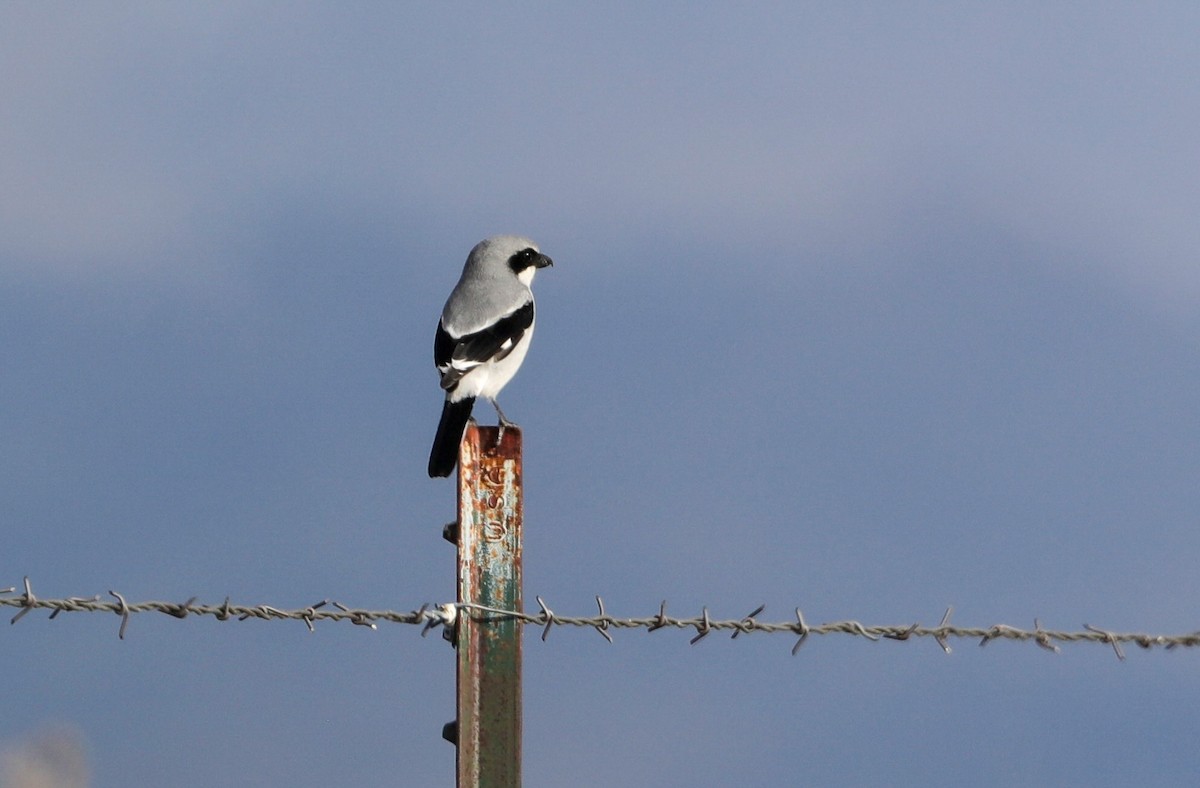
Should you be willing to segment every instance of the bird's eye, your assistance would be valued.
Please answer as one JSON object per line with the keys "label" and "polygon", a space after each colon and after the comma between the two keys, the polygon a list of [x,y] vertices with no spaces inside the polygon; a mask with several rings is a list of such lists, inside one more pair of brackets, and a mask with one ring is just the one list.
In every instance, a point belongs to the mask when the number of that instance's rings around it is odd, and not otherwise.
{"label": "bird's eye", "polygon": [[511,256],[509,260],[509,267],[516,273],[520,273],[532,265],[537,253],[533,248],[525,248]]}

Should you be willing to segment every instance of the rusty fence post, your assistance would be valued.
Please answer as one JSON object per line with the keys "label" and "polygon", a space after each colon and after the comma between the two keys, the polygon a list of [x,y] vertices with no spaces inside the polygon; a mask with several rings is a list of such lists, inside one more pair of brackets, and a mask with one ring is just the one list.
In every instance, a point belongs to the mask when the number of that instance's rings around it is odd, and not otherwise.
{"label": "rusty fence post", "polygon": [[[457,534],[458,602],[505,610],[522,611],[522,524],[523,506],[521,436],[519,428],[506,427],[502,444],[496,446],[497,428],[476,426],[472,421],[468,426],[460,449]],[[461,788],[492,788],[520,786],[521,778],[522,691],[521,686],[521,627],[516,621],[479,611],[460,609],[456,635],[457,661],[457,722],[455,732],[457,751],[457,785]]]}

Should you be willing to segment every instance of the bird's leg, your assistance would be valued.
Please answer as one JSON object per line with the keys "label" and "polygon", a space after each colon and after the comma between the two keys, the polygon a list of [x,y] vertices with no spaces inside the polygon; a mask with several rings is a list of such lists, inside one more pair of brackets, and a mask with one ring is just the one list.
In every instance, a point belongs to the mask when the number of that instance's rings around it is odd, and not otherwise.
{"label": "bird's leg", "polygon": [[498,433],[496,444],[497,448],[502,441],[504,433],[506,427],[514,427],[518,426],[513,422],[509,421],[506,417],[495,399],[490,400],[496,409],[499,420]]}

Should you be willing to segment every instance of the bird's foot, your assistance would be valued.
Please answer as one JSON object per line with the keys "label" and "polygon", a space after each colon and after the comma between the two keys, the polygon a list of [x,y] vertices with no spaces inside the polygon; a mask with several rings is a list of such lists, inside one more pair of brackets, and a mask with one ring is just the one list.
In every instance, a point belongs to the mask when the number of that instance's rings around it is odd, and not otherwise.
{"label": "bird's foot", "polygon": [[498,448],[502,442],[505,430],[508,427],[517,427],[519,426],[515,423],[502,418],[499,422],[495,446]]}
{"label": "bird's foot", "polygon": [[498,418],[498,425],[497,438],[495,443],[495,447],[499,447],[502,442],[506,427],[517,427],[517,424],[507,419],[500,408],[497,402],[493,401],[493,404],[497,412]]}

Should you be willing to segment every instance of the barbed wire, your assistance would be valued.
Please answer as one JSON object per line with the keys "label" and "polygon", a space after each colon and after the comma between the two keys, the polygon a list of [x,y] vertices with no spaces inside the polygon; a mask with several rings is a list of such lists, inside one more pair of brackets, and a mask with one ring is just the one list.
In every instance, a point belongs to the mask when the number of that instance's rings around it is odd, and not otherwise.
{"label": "barbed wire", "polygon": [[694,645],[714,632],[731,632],[733,638],[752,633],[790,633],[798,638],[790,651],[794,656],[810,636],[849,635],[872,640],[906,641],[924,638],[933,639],[947,655],[951,652],[950,639],[976,639],[982,647],[994,640],[1028,641],[1057,654],[1061,643],[1097,643],[1110,645],[1119,660],[1125,660],[1122,644],[1134,644],[1144,649],[1200,646],[1200,631],[1172,635],[1114,632],[1084,623],[1082,631],[1047,630],[1036,617],[1032,631],[1000,623],[987,627],[963,627],[950,624],[953,608],[947,608],[938,626],[928,628],[920,624],[869,626],[852,619],[809,625],[799,607],[795,608],[795,620],[768,622],[757,620],[766,608],[764,604],[739,619],[715,619],[704,606],[699,617],[681,618],[667,615],[667,602],[663,600],[656,615],[639,618],[624,618],[608,615],[601,597],[595,596],[599,614],[591,616],[565,616],[554,613],[541,596],[535,597],[540,611],[535,613],[498,609],[467,603],[425,604],[409,612],[352,608],[328,599],[300,609],[283,609],[269,605],[244,605],[231,603],[228,596],[221,605],[196,604],[196,596],[181,603],[154,601],[130,603],[120,593],[109,590],[112,601],[96,596],[43,599],[34,595],[30,580],[26,576],[20,596],[12,596],[18,588],[0,589],[0,606],[20,608],[9,622],[15,624],[33,610],[50,610],[50,620],[62,613],[97,612],[117,614],[122,618],[117,636],[123,640],[132,614],[155,612],[181,619],[191,615],[212,617],[218,620],[299,620],[313,632],[317,621],[346,622],[376,630],[379,622],[422,626],[422,637],[437,626],[445,627],[444,636],[452,640],[453,628],[461,614],[472,614],[472,620],[492,623],[507,620],[542,628],[541,639],[545,641],[554,627],[593,628],[611,644],[616,629],[643,629],[649,632],[670,628],[696,631],[689,642]]}

